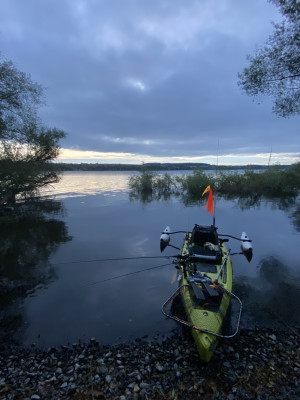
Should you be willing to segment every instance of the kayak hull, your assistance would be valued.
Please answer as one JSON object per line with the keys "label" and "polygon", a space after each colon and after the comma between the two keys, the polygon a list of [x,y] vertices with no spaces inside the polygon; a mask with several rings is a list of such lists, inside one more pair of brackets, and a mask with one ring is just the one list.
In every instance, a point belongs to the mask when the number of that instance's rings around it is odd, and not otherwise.
{"label": "kayak hull", "polygon": [[[230,258],[227,254],[227,250],[223,243],[220,247],[222,254],[222,259],[220,263],[216,264],[208,263],[196,263],[197,273],[205,274],[206,277],[210,279],[209,284],[210,288],[218,287],[222,286],[226,291],[222,291],[221,297],[216,300],[212,298],[207,302],[198,302],[195,293],[195,289],[189,284],[191,276],[190,270],[187,270],[185,265],[181,265],[182,275],[180,286],[185,285],[185,289],[181,294],[187,320],[192,325],[192,333],[200,358],[205,362],[210,362],[218,343],[218,335],[221,335],[224,322],[226,316],[229,311],[231,302],[230,292],[232,291],[232,266]],[[182,257],[188,253],[191,240],[191,233],[186,236],[182,250]],[[203,285],[197,284],[197,287],[202,291],[204,291]],[[217,285],[213,284],[217,281]]]}

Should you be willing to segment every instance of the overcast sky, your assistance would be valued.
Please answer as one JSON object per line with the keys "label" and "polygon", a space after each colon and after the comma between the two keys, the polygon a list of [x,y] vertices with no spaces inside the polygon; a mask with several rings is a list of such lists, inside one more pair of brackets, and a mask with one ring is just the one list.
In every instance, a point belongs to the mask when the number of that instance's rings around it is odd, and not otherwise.
{"label": "overcast sky", "polygon": [[272,162],[300,161],[299,117],[284,119],[273,115],[271,99],[262,98],[260,103],[254,102],[237,85],[237,75],[247,64],[246,55],[254,53],[255,49],[262,46],[273,30],[271,21],[279,22],[282,18],[276,7],[265,0],[50,0],[0,0],[0,51],[5,59],[11,59],[20,70],[31,74],[32,79],[46,87],[47,106],[40,109],[40,115],[48,126],[64,129],[68,137],[61,143],[64,150],[62,156],[65,161],[108,162],[138,163],[142,161],[179,162],[215,162],[219,152],[219,163],[266,163],[272,148]]}

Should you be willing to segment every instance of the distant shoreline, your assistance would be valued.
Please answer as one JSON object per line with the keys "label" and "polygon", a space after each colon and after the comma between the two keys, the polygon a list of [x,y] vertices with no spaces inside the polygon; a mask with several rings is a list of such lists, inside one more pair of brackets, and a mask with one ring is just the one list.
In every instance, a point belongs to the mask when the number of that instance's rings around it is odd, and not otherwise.
{"label": "distant shoreline", "polygon": [[[182,171],[184,170],[189,171],[197,169],[206,170],[230,170],[253,169],[257,170],[259,169],[263,170],[272,167],[264,165],[257,165],[253,164],[249,165],[233,165],[227,166],[221,165],[217,166],[212,164],[198,163],[155,163],[133,164],[110,164],[88,163],[56,163],[52,164],[60,171],[144,171],[145,169],[151,171]],[[283,169],[289,167],[289,165],[282,165],[278,168]]]}

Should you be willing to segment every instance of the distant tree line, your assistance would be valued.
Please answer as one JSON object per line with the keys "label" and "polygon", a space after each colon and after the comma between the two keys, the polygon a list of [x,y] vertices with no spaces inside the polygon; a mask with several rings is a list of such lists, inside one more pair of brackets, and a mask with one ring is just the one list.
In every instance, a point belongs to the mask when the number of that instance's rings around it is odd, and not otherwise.
{"label": "distant tree line", "polygon": [[[218,166],[209,164],[201,163],[145,163],[140,165],[134,164],[110,164],[88,163],[56,163],[52,166],[60,171],[134,171],[143,172],[144,170],[153,171],[180,171],[209,170],[238,170],[247,168],[254,169],[264,169],[268,167],[261,165],[252,165],[244,166],[246,165],[232,166]],[[278,166],[283,169],[288,166]]]}

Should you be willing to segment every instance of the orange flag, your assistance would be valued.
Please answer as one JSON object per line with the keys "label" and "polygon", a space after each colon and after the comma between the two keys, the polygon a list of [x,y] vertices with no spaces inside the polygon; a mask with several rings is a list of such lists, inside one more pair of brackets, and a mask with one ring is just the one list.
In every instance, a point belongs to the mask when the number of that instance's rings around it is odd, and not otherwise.
{"label": "orange flag", "polygon": [[208,212],[212,214],[214,214],[213,196],[213,193],[211,188],[209,184],[202,194],[202,197],[205,193],[209,192],[208,200],[206,206]]}

